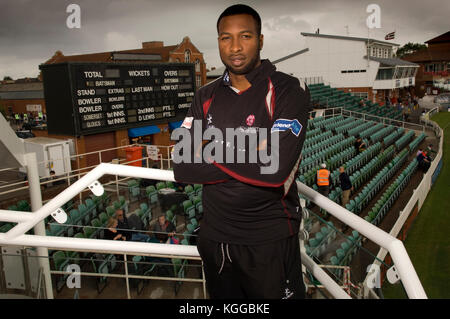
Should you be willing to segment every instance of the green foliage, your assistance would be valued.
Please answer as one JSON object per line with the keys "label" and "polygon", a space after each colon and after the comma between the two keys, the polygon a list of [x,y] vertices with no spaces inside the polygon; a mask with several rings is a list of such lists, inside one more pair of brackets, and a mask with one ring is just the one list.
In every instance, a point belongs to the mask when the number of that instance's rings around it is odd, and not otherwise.
{"label": "green foliage", "polygon": [[[447,270],[450,269],[450,236],[447,235],[450,228],[450,220],[447,215],[450,210],[450,201],[447,200],[450,193],[450,187],[448,182],[450,178],[449,154],[450,150],[450,113],[446,112],[440,112],[431,118],[444,130],[443,155],[443,162],[442,169],[439,175],[431,189],[419,213],[413,223],[404,242],[405,247],[426,293],[428,298],[435,299],[446,299],[450,298],[450,293],[448,288],[450,285],[450,277]],[[408,298],[401,285],[394,285],[383,283],[383,290],[385,299],[399,299]],[[433,147],[437,148],[437,144]]]}
{"label": "green foliage", "polygon": [[408,43],[398,49],[396,53],[396,57],[399,58],[400,58],[406,55],[414,53],[419,50],[423,49],[427,47],[425,44],[415,43],[408,42]]}

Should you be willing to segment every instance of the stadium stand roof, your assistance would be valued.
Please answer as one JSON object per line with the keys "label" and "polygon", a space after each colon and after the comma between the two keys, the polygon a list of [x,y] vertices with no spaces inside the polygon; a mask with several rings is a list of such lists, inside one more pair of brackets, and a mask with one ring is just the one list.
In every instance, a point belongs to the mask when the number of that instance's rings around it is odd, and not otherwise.
{"label": "stadium stand roof", "polygon": [[369,38],[353,37],[345,36],[331,35],[316,33],[309,33],[303,32],[300,34],[306,37],[308,36],[313,37],[318,37],[336,39],[347,40],[360,41],[367,42],[369,39],[369,42],[374,43],[374,42],[379,43],[385,44],[393,46],[401,46],[398,44],[394,43],[385,41],[381,41],[376,39]]}
{"label": "stadium stand roof", "polygon": [[44,99],[44,94],[43,90],[39,90],[41,91],[18,91],[0,92],[0,99],[6,100],[10,100],[31,99]]}
{"label": "stadium stand roof", "polygon": [[[384,65],[391,66],[415,66],[419,67],[419,65],[415,63],[411,62],[396,58],[384,58],[374,57],[370,57],[370,61],[371,60],[379,62]],[[367,59],[367,55],[363,57],[366,59]]]}

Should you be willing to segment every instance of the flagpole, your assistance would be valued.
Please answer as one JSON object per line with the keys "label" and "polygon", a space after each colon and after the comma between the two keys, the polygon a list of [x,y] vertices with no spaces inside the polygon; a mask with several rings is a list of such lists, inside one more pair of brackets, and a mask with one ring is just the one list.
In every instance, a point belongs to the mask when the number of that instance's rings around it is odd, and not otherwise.
{"label": "flagpole", "polygon": [[370,29],[371,28],[367,27],[368,31],[367,44],[367,66],[369,69],[369,60],[370,58],[369,59],[370,54],[369,41],[370,36],[369,35]]}

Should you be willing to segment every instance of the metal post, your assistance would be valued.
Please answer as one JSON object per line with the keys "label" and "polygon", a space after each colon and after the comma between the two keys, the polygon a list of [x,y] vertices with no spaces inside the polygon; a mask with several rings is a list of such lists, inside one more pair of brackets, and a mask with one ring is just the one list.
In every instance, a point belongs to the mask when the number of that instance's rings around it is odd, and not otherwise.
{"label": "metal post", "polygon": [[204,270],[203,261],[201,262],[202,266],[202,276],[203,282],[202,280],[203,290],[204,298],[206,299],[207,296],[206,291],[206,282]]}
{"label": "metal post", "polygon": [[120,194],[119,193],[118,179],[118,175],[115,175],[116,183],[116,187],[117,197],[118,199]]}
{"label": "metal post", "polygon": [[170,146],[168,146],[167,149],[167,153],[168,167],[167,169],[170,169],[171,168],[170,161]]}
{"label": "metal post", "polygon": [[127,297],[129,299],[131,299],[129,285],[128,269],[127,262],[127,256],[128,255],[124,254],[124,265],[126,281]]}
{"label": "metal post", "polygon": [[[38,211],[42,206],[42,198],[40,186],[37,162],[36,155],[35,153],[28,153],[24,155],[27,167],[27,176],[29,185],[30,199],[32,211]],[[44,275],[45,287],[46,295],[49,300],[54,298],[53,294],[52,283],[50,272],[49,258],[48,253],[48,249],[45,247],[37,247],[37,253],[39,260],[39,266],[43,269]],[[34,228],[34,235],[46,236],[44,220],[42,220],[36,224]]]}

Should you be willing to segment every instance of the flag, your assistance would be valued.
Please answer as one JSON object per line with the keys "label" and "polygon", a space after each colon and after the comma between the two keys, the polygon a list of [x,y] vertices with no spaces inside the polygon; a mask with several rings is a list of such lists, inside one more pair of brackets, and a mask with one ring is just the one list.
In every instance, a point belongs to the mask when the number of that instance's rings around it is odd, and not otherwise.
{"label": "flag", "polygon": [[391,40],[395,38],[395,31],[390,33],[389,33],[385,36],[385,40]]}

